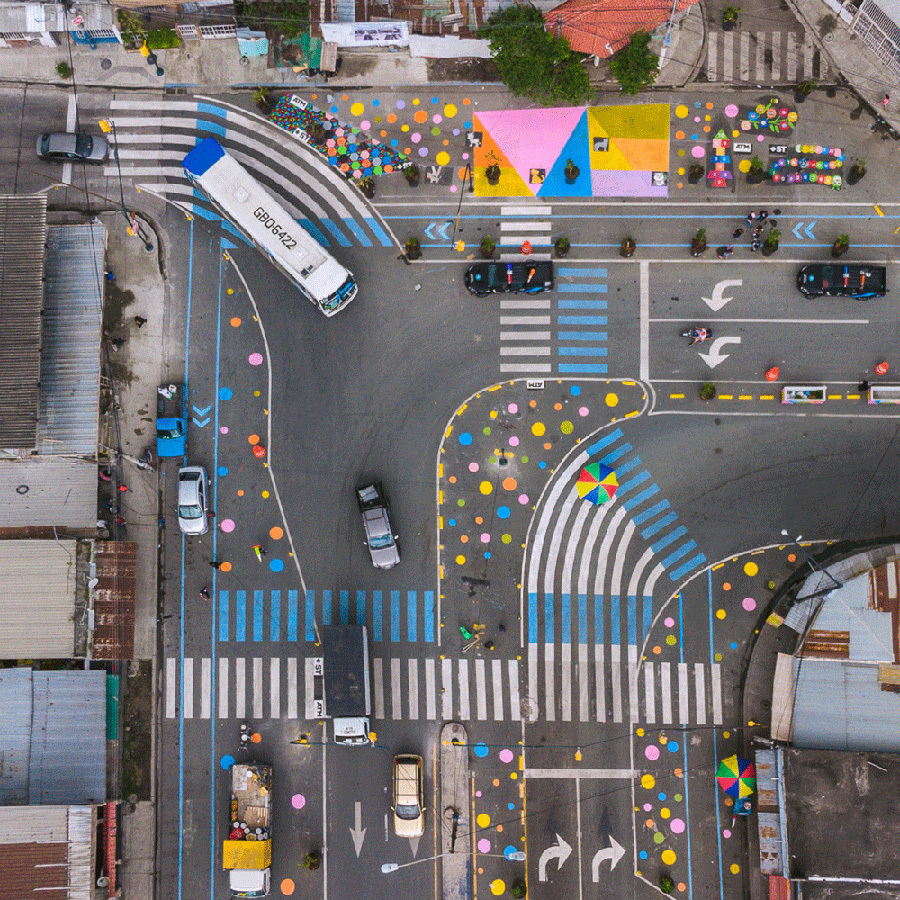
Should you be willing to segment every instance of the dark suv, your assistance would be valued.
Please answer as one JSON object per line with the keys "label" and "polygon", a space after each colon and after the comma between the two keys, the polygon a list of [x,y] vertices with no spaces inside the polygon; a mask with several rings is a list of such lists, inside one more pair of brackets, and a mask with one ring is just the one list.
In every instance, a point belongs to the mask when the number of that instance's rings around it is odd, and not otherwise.
{"label": "dark suv", "polygon": [[887,292],[886,283],[886,270],[884,266],[850,264],[844,265],[818,263],[804,266],[797,275],[797,287],[805,295],[812,298],[825,296],[848,297],[862,300],[884,296]]}
{"label": "dark suv", "polygon": [[549,261],[527,261],[525,262],[484,262],[473,265],[465,273],[464,282],[468,291],[478,296],[484,296],[491,293],[535,293],[553,289],[553,264]]}

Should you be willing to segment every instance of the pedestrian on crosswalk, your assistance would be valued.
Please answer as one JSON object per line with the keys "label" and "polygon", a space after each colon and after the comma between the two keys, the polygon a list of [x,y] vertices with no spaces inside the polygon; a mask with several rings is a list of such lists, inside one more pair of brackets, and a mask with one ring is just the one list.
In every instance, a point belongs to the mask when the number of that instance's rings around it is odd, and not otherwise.
{"label": "pedestrian on crosswalk", "polygon": [[732,245],[726,245],[718,248],[716,252],[718,257],[723,259],[728,258],[733,255],[734,249]]}
{"label": "pedestrian on crosswalk", "polygon": [[253,546],[253,550],[258,560],[262,563],[263,556],[266,555],[267,551],[262,545],[257,544]]}
{"label": "pedestrian on crosswalk", "polygon": [[209,587],[205,587],[200,590],[200,598],[205,601],[209,601],[211,598]]}
{"label": "pedestrian on crosswalk", "polygon": [[747,216],[745,221],[748,228],[751,226],[753,222],[758,216],[757,212],[751,211]]}

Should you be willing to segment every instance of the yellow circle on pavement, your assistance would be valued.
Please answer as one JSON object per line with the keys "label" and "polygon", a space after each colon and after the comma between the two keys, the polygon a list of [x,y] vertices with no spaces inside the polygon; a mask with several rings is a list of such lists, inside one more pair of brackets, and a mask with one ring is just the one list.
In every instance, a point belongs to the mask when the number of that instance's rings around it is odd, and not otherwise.
{"label": "yellow circle on pavement", "polygon": [[619,400],[618,396],[614,393],[608,393],[605,398],[607,407],[613,408],[619,404]]}
{"label": "yellow circle on pavement", "polygon": [[759,569],[757,564],[753,562],[747,562],[744,567],[744,571],[746,575],[750,576],[754,576],[758,573]]}
{"label": "yellow circle on pavement", "polygon": [[545,425],[541,422],[535,422],[532,426],[532,434],[539,437],[544,435],[546,430]]}
{"label": "yellow circle on pavement", "polygon": [[500,879],[496,879],[491,882],[490,886],[492,894],[496,896],[502,895],[506,890],[506,886],[504,881]]}
{"label": "yellow circle on pavement", "polygon": [[493,492],[493,488],[492,483],[486,480],[481,482],[479,487],[480,491],[483,495],[488,495]]}
{"label": "yellow circle on pavement", "polygon": [[643,788],[650,790],[655,786],[655,779],[652,775],[648,773],[643,775],[641,779],[641,784]]}
{"label": "yellow circle on pavement", "polygon": [[670,849],[667,849],[662,852],[661,857],[662,862],[666,865],[672,865],[676,862],[677,858],[675,852]]}
{"label": "yellow circle on pavement", "polygon": [[489,826],[491,822],[490,815],[486,813],[482,813],[477,816],[476,823],[481,828],[485,828]]}

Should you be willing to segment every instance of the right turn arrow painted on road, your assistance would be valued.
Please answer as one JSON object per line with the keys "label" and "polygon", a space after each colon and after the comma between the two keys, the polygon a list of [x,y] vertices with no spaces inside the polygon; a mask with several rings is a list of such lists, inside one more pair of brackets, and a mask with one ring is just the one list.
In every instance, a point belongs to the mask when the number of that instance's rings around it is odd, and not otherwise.
{"label": "right turn arrow painted on road", "polygon": [[539,880],[543,882],[548,880],[546,871],[548,863],[553,859],[558,859],[558,869],[559,871],[572,852],[572,847],[557,833],[557,844],[550,846],[542,852],[539,862]]}
{"label": "right turn arrow painted on road", "polygon": [[618,862],[625,853],[624,847],[618,843],[610,834],[611,847],[599,850],[593,857],[592,865],[593,881],[599,883],[599,876],[600,864],[608,859],[611,863],[610,868],[610,872],[615,868]]}

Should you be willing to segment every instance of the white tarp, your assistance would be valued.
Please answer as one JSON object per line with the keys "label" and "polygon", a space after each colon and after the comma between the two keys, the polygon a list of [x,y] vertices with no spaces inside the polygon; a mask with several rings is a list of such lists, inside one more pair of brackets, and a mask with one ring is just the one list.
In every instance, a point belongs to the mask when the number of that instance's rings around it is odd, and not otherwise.
{"label": "white tarp", "polygon": [[321,23],[323,40],[334,42],[339,47],[408,46],[410,39],[408,23],[404,21],[394,22],[344,23]]}

